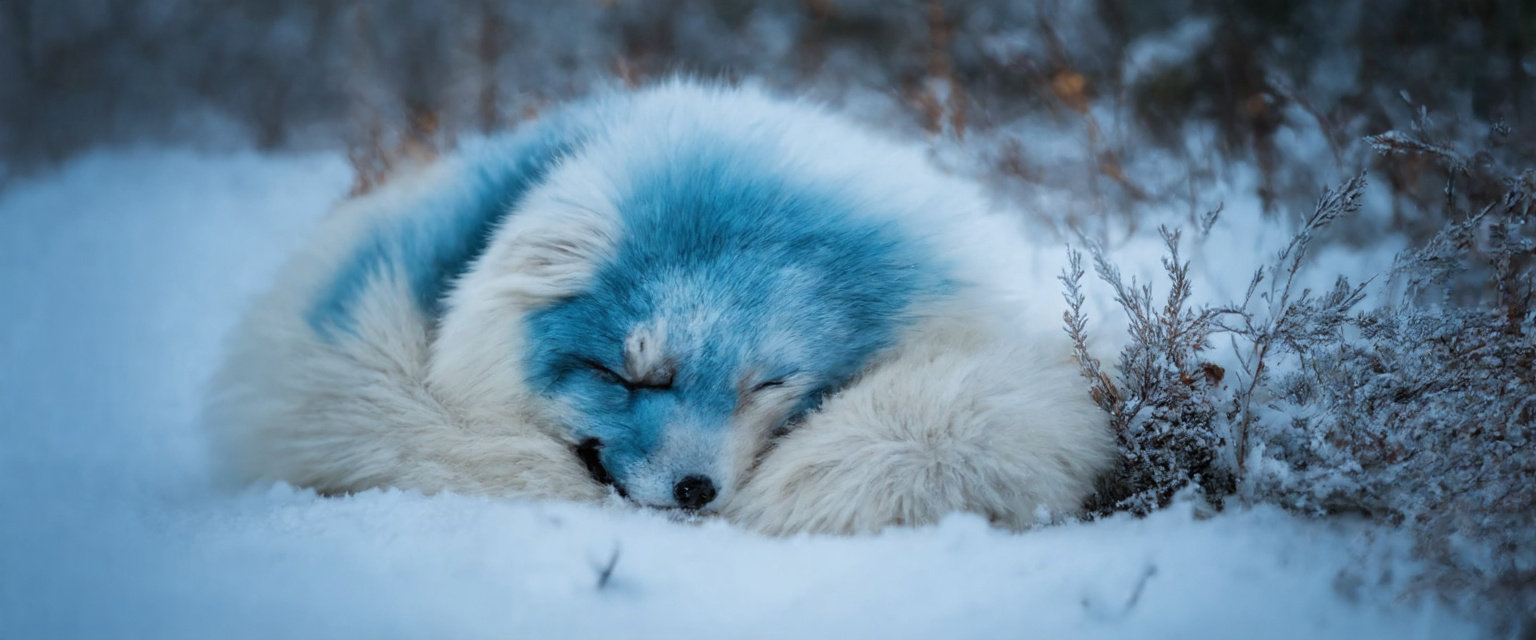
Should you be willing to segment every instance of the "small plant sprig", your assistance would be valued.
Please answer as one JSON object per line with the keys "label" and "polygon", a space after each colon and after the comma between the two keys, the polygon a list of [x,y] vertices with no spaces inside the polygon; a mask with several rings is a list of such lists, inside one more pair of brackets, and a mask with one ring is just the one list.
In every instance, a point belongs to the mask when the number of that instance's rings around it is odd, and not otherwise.
{"label": "small plant sprig", "polygon": [[1090,511],[1101,515],[1123,510],[1143,515],[1168,504],[1178,492],[1194,483],[1212,498],[1230,492],[1230,475],[1217,463],[1223,439],[1219,432],[1218,412],[1212,392],[1224,374],[1221,368],[1202,359],[1219,311],[1191,306],[1190,264],[1179,255],[1181,232],[1161,226],[1160,233],[1169,254],[1161,261],[1171,287],[1159,306],[1150,283],[1128,282],[1097,246],[1089,245],[1097,275],[1113,289],[1116,301],[1127,313],[1132,342],[1120,355],[1118,383],[1088,351],[1082,286],[1082,253],[1068,249],[1069,266],[1060,277],[1066,289],[1065,327],[1096,403],[1108,413],[1123,456],[1120,466],[1100,487]]}

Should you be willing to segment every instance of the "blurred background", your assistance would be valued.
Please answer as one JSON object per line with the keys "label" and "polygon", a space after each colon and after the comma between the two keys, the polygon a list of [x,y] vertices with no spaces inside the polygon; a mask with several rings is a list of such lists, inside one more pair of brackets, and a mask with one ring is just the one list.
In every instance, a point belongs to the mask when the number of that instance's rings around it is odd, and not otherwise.
{"label": "blurred background", "polygon": [[[829,102],[884,128],[930,139],[944,163],[982,178],[1047,221],[1111,240],[1149,210],[1187,210],[1190,219],[1220,203],[1202,196],[1215,184],[1241,183],[1261,200],[1265,214],[1306,209],[1322,187],[1369,167],[1392,192],[1391,228],[1421,238],[1442,226],[1444,173],[1427,162],[1379,162],[1362,137],[1410,127],[1426,114],[1437,139],[1469,156],[1483,150],[1512,165],[1529,166],[1536,149],[1536,4],[1525,0],[1165,0],[919,1],[901,0],[460,0],[426,3],[397,0],[4,0],[0,29],[0,181],[37,171],[96,145],[151,141],[283,149],[347,148],[364,189],[402,156],[450,148],[461,135],[506,128],[549,106],[604,86],[638,84],[677,73],[730,80],[755,79],[781,91]],[[1380,219],[1363,228],[1346,227],[1335,239],[1359,243],[1378,237]],[[1494,123],[1507,123],[1509,134],[1491,133]]]}

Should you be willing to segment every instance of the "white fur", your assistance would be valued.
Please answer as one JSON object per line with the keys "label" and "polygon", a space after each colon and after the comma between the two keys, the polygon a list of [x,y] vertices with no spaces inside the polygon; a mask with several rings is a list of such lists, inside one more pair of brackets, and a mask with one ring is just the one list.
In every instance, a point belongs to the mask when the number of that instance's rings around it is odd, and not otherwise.
{"label": "white fur", "polygon": [[[875,531],[890,525],[921,525],[957,510],[980,512],[1004,527],[1023,528],[1038,522],[1040,513],[1074,513],[1113,456],[1106,418],[1091,402],[1057,326],[1055,305],[1031,304],[1016,282],[1031,251],[1013,220],[993,213],[977,187],[932,169],[920,148],[886,141],[805,105],[776,101],[753,89],[717,90],[680,82],[610,99],[593,110],[607,119],[591,129],[588,147],[559,164],[494,234],[490,246],[455,286],[435,327],[411,304],[402,276],[375,278],[360,298],[355,340],[321,341],[304,321],[305,311],[371,222],[393,216],[429,190],[458,188],[452,160],[339,207],[237,331],[208,412],[214,442],[239,480],[281,480],[331,493],[381,486],[545,499],[601,500],[609,491],[590,479],[558,425],[564,408],[528,390],[521,376],[522,320],[528,312],[581,288],[622,233],[615,204],[631,166],[658,161],[681,136],[713,135],[757,145],[780,171],[807,184],[838,189],[871,215],[885,215],[933,248],[960,286],[952,298],[930,302],[898,344],[786,436],[773,440],[769,431],[793,398],[795,381],[751,395],[747,380],[729,443],[667,442],[682,448],[715,447],[726,465],[751,474],[723,473],[722,514],[766,533]],[[637,377],[659,370],[647,328],[637,327],[629,347]],[[794,335],[773,337],[774,346],[797,348]]]}
{"label": "white fur", "polygon": [[914,330],[900,350],[830,399],[796,431],[779,440],[724,511],[729,518],[767,533],[822,532],[849,533],[876,531],[890,525],[917,525],[935,522],[949,512],[966,511],[984,515],[998,525],[1021,530],[1053,515],[1075,514],[1110,460],[1112,446],[1102,413],[1091,402],[1075,401],[1084,390],[1068,351],[1051,342],[966,318],[938,318]]}
{"label": "white fur", "polygon": [[[343,204],[316,232],[314,241],[283,270],[274,289],[259,300],[230,343],[226,364],[215,380],[207,415],[212,443],[235,481],[284,481],[330,493],[346,493],[380,486],[545,499],[599,500],[610,492],[590,478],[563,441],[531,426],[551,423],[546,408],[530,400],[514,375],[495,389],[515,393],[493,402],[480,380],[500,361],[483,356],[498,348],[512,349],[517,336],[471,313],[458,313],[436,333],[414,306],[400,275],[372,280],[355,315],[357,339],[322,341],[304,320],[309,305],[363,233],[365,221],[393,216],[430,189],[454,188],[451,164],[397,180],[380,191]],[[517,305],[521,295],[550,295],[548,284],[520,284],[508,277],[480,290],[503,293]],[[516,248],[488,251],[485,259],[519,260]],[[481,296],[464,303],[493,304],[497,299]],[[540,234],[519,236],[536,243]]]}

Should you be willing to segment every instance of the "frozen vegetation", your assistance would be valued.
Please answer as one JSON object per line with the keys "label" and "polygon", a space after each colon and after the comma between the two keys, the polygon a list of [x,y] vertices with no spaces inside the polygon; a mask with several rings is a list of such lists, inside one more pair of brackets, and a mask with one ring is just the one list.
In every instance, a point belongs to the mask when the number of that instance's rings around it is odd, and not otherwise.
{"label": "frozen vegetation", "polygon": [[[0,637],[90,636],[769,637],[1528,637],[1536,628],[1536,389],[1532,275],[1536,262],[1536,10],[1522,0],[1322,2],[1062,0],[1042,3],[692,0],[380,2],[17,0],[0,17],[0,234]],[[379,491],[329,500],[292,487],[210,487],[197,422],[202,385],[220,357],[220,338],[327,206],[479,132],[505,128],[596,87],[643,83],[677,72],[755,83],[828,103],[890,134],[928,141],[938,164],[983,182],[1040,240],[1035,269],[1021,274],[1079,343],[1086,384],[1117,426],[1125,462],[1094,499],[1091,519],[1011,536],[966,516],[868,538],[763,539],[718,523],[678,523],[616,504],[604,509]]]}

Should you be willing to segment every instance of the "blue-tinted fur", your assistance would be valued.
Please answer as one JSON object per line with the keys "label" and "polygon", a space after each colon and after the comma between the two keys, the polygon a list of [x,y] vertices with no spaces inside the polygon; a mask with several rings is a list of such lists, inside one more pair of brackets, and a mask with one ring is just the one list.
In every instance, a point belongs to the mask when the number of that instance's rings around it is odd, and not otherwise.
{"label": "blue-tinted fur", "polygon": [[371,228],[308,313],[307,322],[316,333],[329,337],[354,330],[354,304],[370,282],[393,272],[403,273],[418,306],[429,319],[441,314],[442,298],[452,283],[485,248],[491,232],[529,189],[539,182],[559,157],[571,151],[576,138],[569,123],[556,121],[481,143],[461,152],[454,161],[458,163],[448,184],[442,185],[408,205],[411,210]]}
{"label": "blue-tinted fur", "polygon": [[[527,374],[531,388],[566,399],[582,417],[574,427],[576,439],[597,438],[603,442],[602,461],[622,486],[628,470],[654,452],[664,429],[695,429],[716,433],[728,427],[741,397],[741,376],[752,370],[761,382],[796,373],[811,380],[796,413],[804,413],[859,372],[878,350],[891,345],[917,299],[947,287],[942,271],[916,239],[905,236],[891,224],[855,215],[858,205],[822,188],[798,184],[758,162],[752,149],[701,139],[683,145],[659,164],[631,168],[634,190],[618,203],[623,231],[613,259],[602,265],[584,292],[528,316]],[[624,339],[636,325],[652,325],[655,318],[667,318],[664,353],[676,370],[670,389],[625,389],[592,365],[622,372]],[[790,336],[799,349],[783,349],[773,336]]]}

